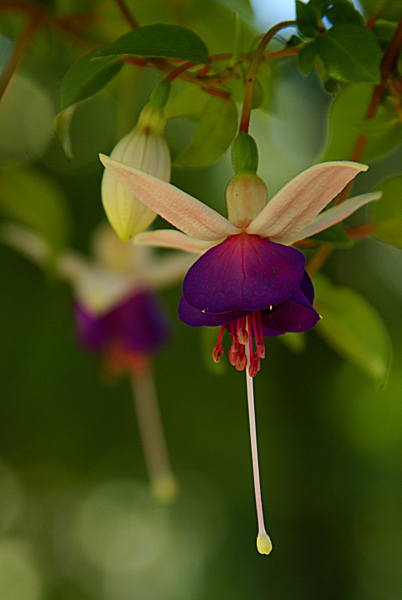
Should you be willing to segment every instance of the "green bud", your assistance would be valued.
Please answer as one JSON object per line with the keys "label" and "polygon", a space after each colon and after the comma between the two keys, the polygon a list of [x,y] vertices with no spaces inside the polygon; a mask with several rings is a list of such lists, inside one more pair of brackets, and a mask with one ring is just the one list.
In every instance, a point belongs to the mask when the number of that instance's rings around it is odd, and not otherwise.
{"label": "green bud", "polygon": [[241,133],[234,140],[232,148],[232,158],[234,169],[237,174],[244,173],[249,173],[254,174],[257,172],[258,164],[258,149],[255,141],[248,133]]}

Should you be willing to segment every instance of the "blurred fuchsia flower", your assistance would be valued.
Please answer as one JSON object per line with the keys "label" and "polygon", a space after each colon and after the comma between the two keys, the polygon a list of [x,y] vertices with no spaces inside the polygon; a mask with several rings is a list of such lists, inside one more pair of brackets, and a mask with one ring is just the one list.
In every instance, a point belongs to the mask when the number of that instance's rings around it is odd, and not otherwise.
{"label": "blurred fuchsia flower", "polygon": [[[153,493],[159,500],[166,501],[173,499],[177,490],[176,480],[171,471],[152,372],[152,360],[155,353],[168,340],[170,329],[169,319],[156,293],[159,289],[178,283],[194,260],[194,254],[175,253],[158,257],[152,249],[123,243],[109,226],[100,226],[92,237],[92,257],[88,258],[72,250],[67,250],[57,257],[55,266],[58,276],[72,284],[74,299],[74,313],[79,341],[86,349],[99,353],[102,359],[102,374],[108,378],[124,374],[130,376],[140,432]],[[12,223],[2,227],[1,238],[41,267],[49,263],[50,250],[44,239],[34,232]]]}
{"label": "blurred fuchsia flower", "polygon": [[75,305],[74,312],[80,342],[86,349],[99,352],[103,360],[104,371],[105,375],[124,374],[135,375],[147,369],[153,355],[168,340],[170,328],[169,319],[155,292],[159,288],[179,281],[191,261],[190,255],[168,256],[157,258],[153,252],[144,252],[145,249],[121,242],[110,227],[101,226],[92,238],[92,251],[93,259],[89,260],[75,253],[67,252],[59,260],[58,269],[62,277],[70,281],[74,290]]}
{"label": "blurred fuchsia flower", "polygon": [[166,256],[156,256],[151,249],[121,242],[110,227],[100,227],[92,240],[93,261],[89,261],[71,253],[67,253],[59,260],[59,272],[65,278],[70,280],[74,288],[75,304],[74,314],[81,344],[90,350],[99,352],[103,360],[103,371],[108,377],[127,373],[131,378],[139,427],[153,493],[159,500],[168,501],[176,497],[177,485],[171,470],[158,405],[152,370],[152,359],[155,353],[168,340],[170,329],[169,319],[155,291],[180,281],[193,260],[193,255],[183,253]]}
{"label": "blurred fuchsia flower", "polygon": [[252,377],[259,371],[260,359],[265,355],[264,338],[291,332],[307,331],[315,326],[320,317],[313,307],[314,288],[305,269],[304,254],[290,245],[339,222],[365,204],[379,198],[380,194],[372,193],[351,198],[320,213],[359,172],[365,171],[368,167],[358,163],[343,161],[318,164],[304,171],[283,187],[268,203],[266,186],[256,174],[256,160],[253,168],[236,168],[237,174],[229,184],[226,195],[228,219],[176,187],[105,156],[100,156],[104,166],[137,198],[180,230],[162,230],[142,232],[135,237],[136,243],[175,248],[203,254],[190,268],[184,280],[179,312],[180,318],[190,326],[222,326],[218,341],[213,351],[213,359],[218,362],[223,353],[222,338],[226,328],[231,333],[232,341],[229,353],[230,362],[239,370],[246,369],[246,376],[258,526],[257,547],[260,553],[268,554],[273,547],[265,529],[260,488]]}

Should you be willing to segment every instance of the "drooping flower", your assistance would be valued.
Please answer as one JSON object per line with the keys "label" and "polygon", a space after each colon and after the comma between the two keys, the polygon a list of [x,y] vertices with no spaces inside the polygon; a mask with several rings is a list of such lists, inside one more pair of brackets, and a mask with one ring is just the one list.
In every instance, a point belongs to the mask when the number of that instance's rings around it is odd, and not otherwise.
{"label": "drooping flower", "polygon": [[[246,377],[254,483],[258,525],[257,548],[260,553],[269,554],[273,546],[265,528],[260,485],[254,403],[253,379],[265,354],[264,336],[276,336],[289,331],[307,331],[316,325],[319,316],[313,307],[314,291],[312,283],[305,269],[305,256],[290,245],[316,233],[344,219],[360,207],[380,197],[378,193],[360,195],[321,212],[358,173],[366,170],[368,166],[348,161],[337,161],[318,164],[304,171],[287,184],[267,203],[267,189],[256,173],[256,159],[250,168],[236,169],[237,174],[228,186],[226,197],[228,212],[228,219],[176,187],[105,156],[101,156],[102,162],[124,186],[144,203],[180,230],[162,230],[141,232],[135,239],[136,243],[175,248],[203,254],[190,268],[183,282],[183,294],[179,308],[179,317],[190,326],[221,325],[221,332],[213,354],[214,361],[219,361],[223,352],[222,339],[225,328],[231,332],[232,342],[229,353],[230,361],[239,369],[246,369]],[[246,144],[250,144],[250,136],[242,134]]]}
{"label": "drooping flower", "polygon": [[93,259],[89,260],[73,252],[64,253],[58,260],[58,270],[61,276],[71,282],[74,290],[75,306],[74,311],[79,338],[83,346],[90,350],[99,352],[103,358],[105,374],[123,374],[136,375],[146,368],[153,355],[167,340],[170,328],[168,317],[155,292],[158,287],[180,280],[186,267],[191,263],[191,255],[170,256],[157,258],[150,250],[121,242],[109,226],[101,226],[92,237],[92,251]]}
{"label": "drooping flower", "polygon": [[[170,181],[171,171],[171,159],[168,145],[163,135],[163,131],[166,120],[165,113],[160,104],[161,88],[164,95],[162,102],[168,97],[164,86],[170,85],[164,80],[158,86],[149,104],[145,106],[135,127],[118,142],[112,151],[111,156],[115,159],[166,181]],[[136,196],[132,194],[109,172],[105,170],[102,180],[101,191],[103,205],[109,221],[122,241],[127,241],[137,233],[145,229],[156,217],[156,213],[140,201]]]}
{"label": "drooping flower", "polygon": [[[102,373],[109,378],[124,374],[130,377],[144,453],[153,493],[159,499],[165,501],[173,499],[178,487],[170,466],[152,371],[152,360],[155,353],[167,341],[170,331],[170,321],[157,295],[156,290],[180,281],[193,260],[193,255],[181,253],[174,256],[156,256],[152,249],[123,243],[109,226],[100,226],[92,238],[92,258],[86,257],[73,250],[67,250],[57,257],[55,268],[58,275],[72,285],[74,298],[74,314],[79,342],[88,350],[98,353],[102,357]],[[9,223],[1,232],[2,239],[39,265],[44,266],[49,262],[50,250],[44,239],[34,232]]]}
{"label": "drooping flower", "polygon": [[[303,253],[289,245],[316,233],[340,221],[365,204],[380,197],[378,193],[366,194],[352,198],[319,214],[326,205],[359,173],[367,169],[366,165],[345,161],[322,163],[309,168],[291,181],[268,202],[265,185],[256,174],[238,174],[229,185],[227,192],[228,219],[179,189],[102,155],[102,162],[128,189],[154,210],[182,231],[162,230],[141,232],[135,239],[136,243],[172,247],[203,254],[190,268],[184,280],[179,312],[180,319],[191,326],[220,326],[230,330],[232,335],[230,358],[237,368],[245,368],[245,348],[248,329],[256,344],[256,351],[251,354],[250,375],[258,372],[259,360],[264,355],[263,336],[275,336],[290,331],[305,331],[314,327],[319,318],[312,305],[314,292],[310,279],[305,270],[305,259]],[[223,349],[219,341],[214,351],[214,359],[218,360]]]}

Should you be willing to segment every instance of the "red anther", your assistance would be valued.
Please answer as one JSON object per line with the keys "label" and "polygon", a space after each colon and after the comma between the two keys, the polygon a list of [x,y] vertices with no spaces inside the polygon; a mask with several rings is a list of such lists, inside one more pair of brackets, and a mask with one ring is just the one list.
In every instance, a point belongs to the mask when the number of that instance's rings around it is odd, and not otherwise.
{"label": "red anther", "polygon": [[229,350],[228,354],[231,365],[236,366],[237,358],[237,351],[238,350],[234,351],[232,346]]}
{"label": "red anther", "polygon": [[219,347],[218,345],[213,349],[212,353],[212,357],[215,363],[219,363],[222,356],[224,352],[224,349],[222,345],[220,343]]}
{"label": "red anther", "polygon": [[237,356],[236,363],[236,369],[240,371],[245,369],[247,365],[247,358],[244,352],[240,352]]}
{"label": "red anther", "polygon": [[254,377],[257,374],[258,370],[254,361],[252,361],[248,369],[248,370],[250,377]]}
{"label": "red anther", "polygon": [[245,327],[241,326],[240,327],[237,333],[238,340],[240,344],[245,345],[248,341],[248,333]]}
{"label": "red anther", "polygon": [[250,377],[254,377],[257,373],[259,370],[260,366],[260,362],[258,357],[255,353],[252,358],[250,360],[249,370],[248,370]]}
{"label": "red anther", "polygon": [[233,352],[237,352],[238,351],[240,347],[240,343],[239,342],[238,337],[236,334],[232,334],[232,342],[231,349]]}
{"label": "red anther", "polygon": [[264,357],[265,359],[265,347],[263,342],[259,341],[260,342],[256,343],[256,350],[259,358],[263,359]]}

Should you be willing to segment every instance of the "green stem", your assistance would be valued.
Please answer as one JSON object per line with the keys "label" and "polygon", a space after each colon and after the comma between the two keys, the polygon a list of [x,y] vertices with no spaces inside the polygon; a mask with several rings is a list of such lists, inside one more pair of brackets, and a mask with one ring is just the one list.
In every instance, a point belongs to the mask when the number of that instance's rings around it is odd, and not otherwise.
{"label": "green stem", "polygon": [[263,37],[255,52],[247,77],[242,114],[239,129],[239,133],[248,133],[249,124],[257,75],[259,66],[264,53],[265,48],[269,42],[279,30],[295,25],[295,21],[285,21],[279,23],[270,29]]}

